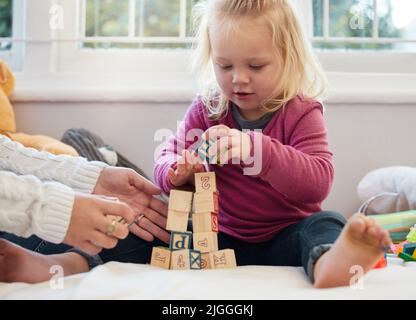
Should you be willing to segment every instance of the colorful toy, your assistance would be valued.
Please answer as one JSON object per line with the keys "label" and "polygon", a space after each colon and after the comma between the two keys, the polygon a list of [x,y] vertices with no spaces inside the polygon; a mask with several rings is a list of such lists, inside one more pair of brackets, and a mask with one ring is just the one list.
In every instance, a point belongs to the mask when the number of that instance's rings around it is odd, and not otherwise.
{"label": "colorful toy", "polygon": [[398,244],[392,244],[390,247],[391,251],[406,262],[416,262],[416,242],[410,240],[414,240],[413,235],[416,229],[414,225],[411,229],[409,235],[405,238],[409,240],[407,240],[402,242]]}
{"label": "colorful toy", "polygon": [[373,269],[377,269],[384,268],[387,266],[387,262],[386,255],[384,255],[376,264],[373,268]]}
{"label": "colorful toy", "polygon": [[403,248],[403,252],[407,254],[412,256],[416,248],[416,243],[406,243],[408,244],[404,244]]}
{"label": "colorful toy", "polygon": [[415,261],[416,263],[416,259],[415,259],[411,256],[405,253],[401,252],[398,256],[403,259],[403,260],[407,262],[411,262]]}
{"label": "colorful toy", "polygon": [[411,230],[407,236],[406,239],[411,242],[414,243],[416,243],[416,224]]}
{"label": "colorful toy", "polygon": [[[416,210],[407,211],[394,213],[375,215],[369,216],[376,221],[384,230],[388,230],[390,234],[392,241],[396,243],[406,240],[407,236],[414,240],[411,242],[416,242],[416,229],[412,230],[411,229],[416,223]],[[408,234],[411,230],[410,235]]]}

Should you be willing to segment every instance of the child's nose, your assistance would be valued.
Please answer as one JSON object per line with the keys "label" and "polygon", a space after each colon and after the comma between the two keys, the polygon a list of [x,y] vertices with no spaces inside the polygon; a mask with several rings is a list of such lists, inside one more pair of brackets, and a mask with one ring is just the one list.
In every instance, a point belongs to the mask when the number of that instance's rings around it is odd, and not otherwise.
{"label": "child's nose", "polygon": [[240,71],[236,70],[235,72],[234,70],[233,78],[232,80],[233,84],[246,84],[250,82],[250,79],[248,74],[242,71]]}

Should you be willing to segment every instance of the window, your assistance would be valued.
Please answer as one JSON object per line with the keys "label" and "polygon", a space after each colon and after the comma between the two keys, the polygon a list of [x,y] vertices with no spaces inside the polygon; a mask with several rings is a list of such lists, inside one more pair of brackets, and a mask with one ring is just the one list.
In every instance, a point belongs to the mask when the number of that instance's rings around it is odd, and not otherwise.
{"label": "window", "polygon": [[[319,58],[327,71],[369,72],[374,73],[386,72],[403,73],[416,73],[415,57],[416,53],[416,17],[415,13],[416,1],[412,0],[292,0],[300,10],[305,27]],[[180,67],[170,71],[186,70],[189,57],[189,50],[176,51],[171,49],[188,49],[194,40],[191,36],[191,8],[200,0],[79,0],[79,28],[72,38],[82,38],[72,52],[81,52],[89,49],[94,51],[98,60],[88,61],[86,65],[98,63],[99,58],[109,54],[108,49],[129,49],[123,53],[119,51],[129,66],[129,71],[144,70],[151,72],[150,65],[166,68],[166,60]],[[76,57],[67,47],[63,52],[72,58]],[[124,70],[113,58],[111,65],[116,64],[116,70]],[[153,55],[153,63],[146,59],[146,55]],[[161,63],[155,60],[157,56],[161,57]],[[128,56],[135,55],[137,59]],[[114,58],[115,51],[111,51]],[[136,61],[140,55],[140,62]],[[71,63],[72,67],[78,63]],[[109,62],[104,64],[109,67]],[[154,51],[142,51],[148,49]],[[90,50],[89,55],[94,54]]]}
{"label": "window", "polygon": [[6,61],[14,71],[19,71],[22,69],[23,51],[24,44],[22,40],[23,24],[23,0],[0,0],[0,58]]}
{"label": "window", "polygon": [[4,51],[12,49],[11,48],[11,44],[6,38],[11,38],[12,34],[12,0],[0,0],[0,38],[4,38],[4,39],[5,40],[0,42],[0,51]]}
{"label": "window", "polygon": [[[58,4],[63,7],[65,14],[65,25],[69,26],[55,32],[54,37],[61,40],[53,42],[55,70],[62,73],[85,72],[128,73],[135,78],[144,78],[143,74],[169,73],[179,81],[182,77],[189,78],[189,58],[190,50],[182,50],[189,47],[193,40],[189,35],[190,11],[195,0],[59,0]],[[158,81],[164,81],[167,77],[158,77]]]}
{"label": "window", "polygon": [[313,0],[313,36],[312,40],[316,48],[327,49],[350,49],[389,50],[416,52],[416,1],[412,0]]}
{"label": "window", "polygon": [[87,40],[83,45],[84,48],[126,48],[130,49],[141,48],[188,48],[193,40],[190,36],[191,8],[198,0],[85,0],[81,2],[82,19],[83,21],[81,33]]}
{"label": "window", "polygon": [[[82,81],[98,87],[103,86],[111,87],[115,92],[121,88],[134,91],[138,88],[150,92],[153,87],[163,91],[168,87],[177,92],[184,92],[197,85],[189,71],[190,50],[187,50],[194,40],[191,33],[191,9],[198,0],[53,0],[54,5],[62,7],[64,27],[53,30],[38,21],[49,21],[52,15],[50,11],[51,1],[26,1],[26,44],[25,69],[34,74],[75,77],[82,73]],[[326,71],[348,80],[348,84],[341,83],[340,88],[348,90],[350,82],[357,86],[365,78],[360,74],[367,73],[388,83],[398,83],[384,74],[397,74],[416,75],[416,41],[415,0],[290,0],[299,7],[309,36]],[[345,73],[357,75],[353,78],[345,77]],[[416,83],[412,80],[405,80],[405,84]],[[370,78],[367,83],[379,83]],[[16,20],[12,19],[14,33]],[[13,42],[14,49],[19,42]],[[16,17],[13,7],[13,18]]]}
{"label": "window", "polygon": [[[358,49],[412,51],[416,51],[416,1],[412,0],[294,0],[306,15],[312,15],[313,25],[308,27],[315,48],[322,49]],[[192,6],[199,0],[82,0],[82,28],[81,33],[88,41],[83,43],[83,48],[188,48],[192,41],[190,29],[191,21],[190,17]]]}

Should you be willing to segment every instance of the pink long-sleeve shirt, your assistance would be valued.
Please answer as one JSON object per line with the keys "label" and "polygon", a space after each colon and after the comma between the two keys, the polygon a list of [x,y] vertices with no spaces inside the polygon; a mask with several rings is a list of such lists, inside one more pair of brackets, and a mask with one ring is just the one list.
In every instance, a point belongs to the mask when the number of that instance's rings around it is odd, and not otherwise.
{"label": "pink long-sleeve shirt", "polygon": [[[227,164],[223,166],[209,165],[209,170],[216,173],[219,196],[219,231],[246,242],[257,243],[270,240],[283,229],[321,210],[321,202],[328,196],[333,180],[334,172],[331,153],[328,148],[327,131],[324,122],[322,105],[316,101],[307,100],[299,95],[293,99],[283,108],[276,112],[262,133],[254,132],[249,133],[253,143],[257,138],[262,140],[261,148],[262,160],[260,173],[253,175],[244,175],[242,166],[238,164]],[[208,119],[206,107],[200,98],[196,98],[186,113],[184,121],[175,135],[169,139],[167,145],[161,152],[156,162],[154,170],[155,181],[167,194],[175,187],[171,185],[167,176],[168,169],[175,166],[183,148],[189,149],[198,137],[185,137],[193,129],[200,129],[200,133],[213,126],[221,124],[233,128],[238,128],[230,112],[221,119],[213,121]]]}

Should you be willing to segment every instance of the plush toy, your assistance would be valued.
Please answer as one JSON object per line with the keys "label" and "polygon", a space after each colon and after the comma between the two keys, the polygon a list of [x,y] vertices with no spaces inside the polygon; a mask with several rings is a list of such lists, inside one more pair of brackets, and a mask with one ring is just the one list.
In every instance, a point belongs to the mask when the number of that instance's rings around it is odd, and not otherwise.
{"label": "plush toy", "polygon": [[74,148],[48,136],[40,135],[29,135],[16,132],[16,126],[13,108],[10,102],[9,98],[14,89],[15,82],[13,74],[5,62],[0,60],[0,133],[7,136],[11,139],[20,143],[27,147],[35,148],[40,151],[47,151],[56,155],[63,154],[75,156],[79,156],[77,152]]}
{"label": "plush toy", "polygon": [[382,214],[412,210],[416,210],[416,168],[412,167],[399,167],[388,167],[375,170],[370,172],[362,178],[357,189],[359,197],[363,204],[359,211],[369,214]]}
{"label": "plush toy", "polygon": [[412,240],[416,240],[416,236],[415,231],[410,229],[416,222],[416,168],[412,167],[388,167],[375,170],[370,172],[362,178],[358,186],[358,194],[362,204],[359,211],[371,216],[384,229],[389,231],[392,241],[396,243],[410,239],[405,239],[410,236]]}

